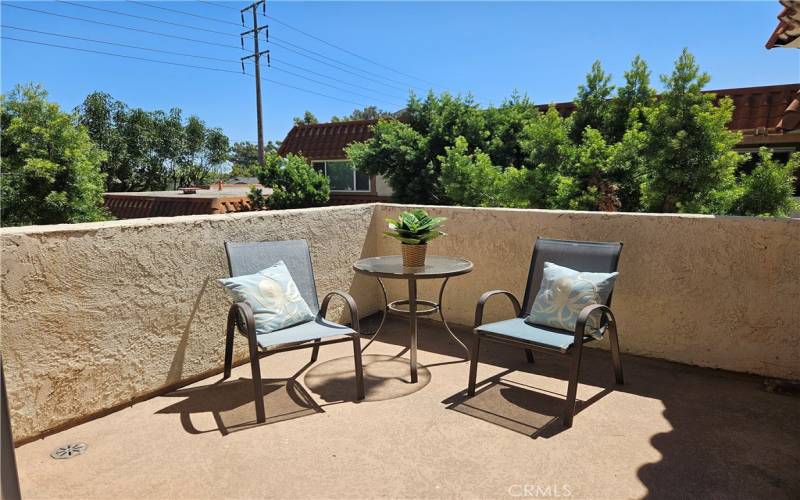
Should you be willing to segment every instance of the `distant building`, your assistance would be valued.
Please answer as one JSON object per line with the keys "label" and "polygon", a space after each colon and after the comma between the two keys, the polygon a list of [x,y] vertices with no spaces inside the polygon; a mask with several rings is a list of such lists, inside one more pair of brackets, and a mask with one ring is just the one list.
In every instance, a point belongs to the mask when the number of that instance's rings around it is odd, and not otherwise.
{"label": "distant building", "polygon": [[323,173],[329,178],[331,190],[330,204],[335,205],[363,203],[390,200],[392,190],[381,176],[369,176],[356,171],[346,155],[344,148],[352,142],[364,141],[372,137],[371,127],[378,120],[360,120],[318,124],[300,124],[293,127],[282,142],[278,152],[282,156],[291,153],[300,154],[306,158],[314,168]]}
{"label": "distant building", "polygon": [[228,179],[226,184],[235,185],[258,185],[259,181],[257,177],[232,177]]}
{"label": "distant building", "polygon": [[[327,175],[331,182],[331,204],[346,204],[389,200],[393,192],[381,176],[367,176],[356,171],[347,159],[344,148],[352,142],[369,140],[372,136],[371,127],[377,120],[361,120],[307,125],[295,125],[286,136],[278,151],[282,156],[289,153],[302,154],[316,168]],[[735,149],[742,153],[752,153],[762,146],[770,147],[776,159],[785,162],[791,153],[800,150],[800,83],[780,85],[711,90],[718,98],[731,97],[735,106],[733,117],[727,128],[742,132],[743,138]],[[553,104],[562,116],[569,116],[576,108],[572,101]],[[746,171],[753,166],[755,159],[742,167]],[[800,194],[800,176],[796,185],[796,192]],[[539,110],[546,111],[550,105],[541,105]]]}
{"label": "distant building", "polygon": [[[248,195],[250,188],[250,184],[245,185],[239,184],[224,184],[204,188],[200,187],[171,191],[133,192],[119,192],[105,193],[105,206],[117,219],[207,214],[219,214],[244,211],[248,211],[250,207]],[[256,183],[258,187],[262,188],[266,197],[273,191]]]}

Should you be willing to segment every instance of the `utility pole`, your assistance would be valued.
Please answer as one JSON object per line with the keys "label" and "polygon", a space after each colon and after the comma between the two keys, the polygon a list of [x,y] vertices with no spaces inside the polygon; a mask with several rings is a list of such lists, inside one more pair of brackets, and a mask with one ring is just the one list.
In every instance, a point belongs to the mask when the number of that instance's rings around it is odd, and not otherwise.
{"label": "utility pole", "polygon": [[253,57],[255,68],[256,100],[257,110],[258,146],[259,165],[264,166],[264,149],[262,107],[261,89],[260,66],[260,60],[262,55],[266,55],[269,67],[269,50],[260,51],[259,46],[259,35],[262,30],[266,30],[266,41],[269,37],[268,25],[259,27],[257,8],[261,5],[263,13],[266,14],[266,0],[259,0],[240,10],[242,25],[245,26],[244,15],[245,11],[251,10],[253,19],[253,29],[241,33],[240,38],[242,48],[244,48],[244,37],[250,34],[253,34],[253,54],[241,58],[242,71],[245,72],[244,61]]}

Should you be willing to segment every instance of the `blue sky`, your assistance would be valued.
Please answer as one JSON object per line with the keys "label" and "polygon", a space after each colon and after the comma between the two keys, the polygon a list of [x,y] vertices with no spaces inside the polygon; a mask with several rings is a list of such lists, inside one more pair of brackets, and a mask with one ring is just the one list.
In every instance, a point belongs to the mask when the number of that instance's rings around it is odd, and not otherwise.
{"label": "blue sky", "polygon": [[[309,109],[323,121],[369,103],[392,111],[402,107],[411,85],[423,93],[434,83],[436,91],[472,92],[481,103],[499,103],[516,88],[540,103],[570,100],[594,60],[599,58],[618,83],[633,56],[642,54],[655,75],[667,72],[683,47],[688,47],[712,78],[709,89],[800,82],[800,51],[789,49],[765,50],[764,44],[775,26],[780,4],[772,0],[757,2],[630,2],[490,3],[468,2],[269,2],[267,15],[384,65],[377,65],[333,48],[269,19],[259,18],[270,25],[272,68],[263,70],[262,77],[341,99],[336,99],[264,82],[265,139],[280,140],[292,126],[292,118]],[[239,10],[246,2],[220,2],[223,6],[188,1],[151,4],[214,18],[216,22],[130,2],[75,2],[202,29],[190,29],[57,2],[2,2],[2,36],[228,70],[223,72],[151,63],[2,39],[0,76],[4,93],[18,83],[33,81],[44,85],[53,100],[70,110],[92,91],[105,91],[130,105],[147,109],[181,108],[186,115],[196,114],[210,126],[220,127],[233,140],[256,140],[254,78],[239,74]],[[8,26],[215,58],[221,61],[166,54],[18,30]],[[180,40],[17,9],[13,5],[208,42]],[[340,67],[334,68],[286,49],[299,46],[322,55],[307,54]]]}

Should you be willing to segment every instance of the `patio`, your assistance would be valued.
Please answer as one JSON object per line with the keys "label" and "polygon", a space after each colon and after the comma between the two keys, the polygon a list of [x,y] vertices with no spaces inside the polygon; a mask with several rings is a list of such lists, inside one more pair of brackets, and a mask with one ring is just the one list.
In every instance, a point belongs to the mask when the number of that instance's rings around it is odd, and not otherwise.
{"label": "patio", "polygon": [[[389,319],[383,341],[376,341],[365,354],[367,401],[352,403],[352,371],[347,343],[321,349],[319,362],[307,368],[308,351],[284,353],[263,360],[268,423],[255,426],[248,366],[240,366],[226,383],[217,376],[23,446],[17,450],[23,496],[30,498],[185,498],[481,497],[562,496],[605,498],[657,497],[792,498],[800,491],[800,435],[796,432],[800,409],[800,399],[766,392],[759,378],[631,356],[623,357],[629,384],[615,389],[607,353],[593,348],[586,355],[579,393],[580,405],[573,429],[562,431],[558,420],[541,429],[562,408],[568,365],[559,357],[538,353],[535,365],[527,365],[520,351],[490,344],[478,378],[487,381],[473,400],[462,401],[468,366],[457,357],[460,351],[435,322],[422,322],[419,387],[392,378],[408,378],[406,361],[391,361],[403,348],[407,331],[403,319]],[[52,460],[48,454],[58,445],[79,440],[88,444],[87,453],[69,460]],[[468,339],[466,330],[458,329],[459,336]]]}
{"label": "patio", "polygon": [[[322,347],[317,363],[309,364],[310,351],[285,352],[262,360],[267,423],[256,425],[249,366],[239,366],[228,381],[221,381],[227,299],[214,279],[227,274],[222,242],[304,238],[309,241],[319,297],[336,288],[348,291],[356,298],[365,332],[375,330],[382,301],[376,281],[353,273],[352,263],[363,257],[396,253],[396,243],[380,236],[385,219],[405,206],[374,204],[345,207],[2,229],[3,356],[22,492],[24,498],[211,498],[536,497],[627,498],[635,497],[796,498],[800,492],[800,398],[765,390],[765,378],[800,379],[798,323],[800,220],[436,207],[436,214],[447,216],[447,235],[431,247],[437,255],[460,255],[476,263],[474,272],[452,279],[444,296],[444,314],[467,345],[476,300],[487,289],[506,288],[521,296],[534,236],[625,242],[613,307],[619,324],[626,384],[615,387],[607,340],[585,349],[574,426],[564,431],[558,418],[563,407],[570,361],[537,351],[535,364],[526,364],[523,351],[493,343],[484,343],[475,398],[465,399],[468,367],[461,349],[435,320],[420,321],[419,384],[408,384],[406,319],[391,316],[379,338],[365,353],[366,401],[354,403],[352,347],[347,343]],[[89,444],[85,454],[66,460],[49,458],[54,448],[75,441]],[[509,316],[511,307],[500,299],[486,309],[490,321]],[[405,296],[404,282],[386,282],[391,300]],[[244,362],[246,341],[238,336],[234,359]],[[438,283],[420,284],[421,298],[438,292]],[[338,308],[329,317],[347,319]]]}

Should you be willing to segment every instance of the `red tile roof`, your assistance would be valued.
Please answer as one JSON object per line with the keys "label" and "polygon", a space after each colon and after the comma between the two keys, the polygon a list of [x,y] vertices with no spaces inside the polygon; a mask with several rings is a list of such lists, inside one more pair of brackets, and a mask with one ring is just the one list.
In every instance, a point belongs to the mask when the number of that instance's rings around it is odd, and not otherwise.
{"label": "red tile roof", "polygon": [[779,22],[772,34],[765,45],[768,50],[777,47],[796,48],[800,48],[800,3],[796,0],[779,0],[784,7],[777,17]]}
{"label": "red tile roof", "polygon": [[[717,98],[730,97],[734,102],[735,107],[732,120],[727,127],[740,131],[745,135],[742,144],[769,144],[775,142],[785,142],[800,143],[800,135],[783,133],[800,129],[800,83],[779,85],[712,90],[708,92],[717,94]],[[372,136],[371,127],[377,120],[361,120],[309,125],[295,125],[288,134],[278,150],[279,154],[284,155],[290,153],[301,154],[310,160],[346,159],[344,148],[352,142],[368,140]],[[556,108],[563,117],[573,113],[576,105],[572,102],[555,103]],[[539,110],[546,111],[549,105],[540,105]]]}
{"label": "red tile roof", "polygon": [[281,155],[290,153],[301,154],[309,160],[347,159],[344,148],[351,143],[367,140],[372,137],[371,126],[378,120],[360,120],[306,125],[295,125],[287,135],[277,152]]}
{"label": "red tile roof", "polygon": [[[800,83],[769,86],[752,87],[712,90],[707,93],[715,93],[718,99],[729,96],[733,101],[735,107],[732,119],[728,126],[732,130],[738,130],[746,133],[758,130],[777,132],[797,129],[798,119],[791,117],[797,115],[800,104]],[[555,103],[556,108],[563,117],[573,113],[576,105],[572,102]],[[546,111],[549,105],[540,105],[540,111]]]}

